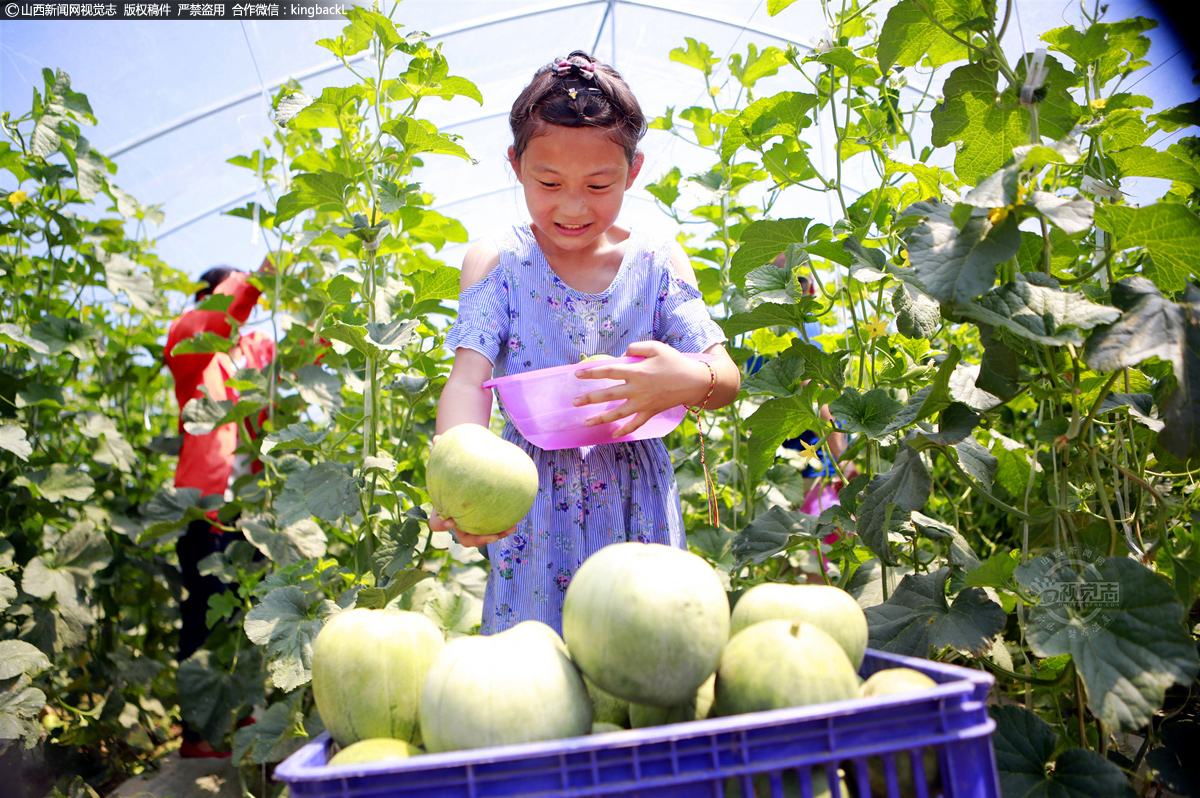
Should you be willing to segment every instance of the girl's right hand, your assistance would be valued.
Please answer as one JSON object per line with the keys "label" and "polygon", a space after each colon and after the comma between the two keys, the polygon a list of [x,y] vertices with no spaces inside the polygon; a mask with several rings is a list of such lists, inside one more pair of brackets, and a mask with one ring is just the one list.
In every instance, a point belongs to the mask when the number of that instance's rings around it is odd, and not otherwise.
{"label": "girl's right hand", "polygon": [[467,547],[477,547],[496,542],[514,533],[518,527],[514,526],[497,534],[482,536],[470,534],[456,529],[454,518],[442,518],[435,508],[428,521],[430,529],[434,531],[449,531],[454,534],[460,545]]}

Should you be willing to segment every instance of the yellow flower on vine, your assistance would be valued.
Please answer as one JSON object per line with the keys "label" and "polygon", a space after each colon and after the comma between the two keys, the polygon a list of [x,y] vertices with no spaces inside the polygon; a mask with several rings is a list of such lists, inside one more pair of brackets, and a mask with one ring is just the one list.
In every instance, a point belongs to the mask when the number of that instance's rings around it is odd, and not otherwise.
{"label": "yellow flower on vine", "polygon": [[17,205],[28,200],[28,195],[26,191],[22,190],[17,190],[9,193],[7,199],[13,206]]}
{"label": "yellow flower on vine", "polygon": [[903,249],[899,252],[901,259],[901,264],[903,268],[912,268],[912,266],[907,249]]}
{"label": "yellow flower on vine", "polygon": [[1023,184],[1019,184],[1017,190],[1017,197],[1013,203],[1004,207],[996,208],[992,208],[988,214],[988,219],[990,223],[994,225],[1003,221],[1015,207],[1023,204],[1026,191],[1026,186]]}
{"label": "yellow flower on vine", "polygon": [[886,337],[888,324],[887,320],[878,317],[875,321],[869,322],[864,321],[861,325],[862,330],[866,332],[868,339],[879,337]]}
{"label": "yellow flower on vine", "polygon": [[801,467],[806,467],[820,462],[819,448],[815,445],[805,441],[801,441],[801,449],[798,455],[798,459]]}
{"label": "yellow flower on vine", "polygon": [[717,97],[721,93],[721,89],[718,87],[711,87],[709,90],[710,96]]}

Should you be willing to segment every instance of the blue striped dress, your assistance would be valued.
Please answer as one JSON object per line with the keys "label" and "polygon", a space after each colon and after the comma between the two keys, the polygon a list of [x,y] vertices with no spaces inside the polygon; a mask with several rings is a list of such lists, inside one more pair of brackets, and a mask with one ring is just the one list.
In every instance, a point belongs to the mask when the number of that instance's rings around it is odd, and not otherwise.
{"label": "blue striped dress", "polygon": [[[582,355],[607,354],[620,357],[632,341],[659,340],[683,352],[701,352],[726,338],[711,318],[698,290],[679,277],[670,262],[670,238],[632,231],[622,263],[612,283],[603,293],[587,294],[571,289],[552,271],[528,224],[505,231],[496,237],[501,262],[484,279],[461,293],[457,320],[446,336],[447,349],[467,348],[480,352],[493,363],[494,377],[579,362]],[[502,437],[522,447],[536,462],[540,475],[538,496],[514,534],[488,546],[490,572],[485,594],[481,634],[494,634],[529,619],[540,620],[561,633],[562,602],[574,572],[590,554],[610,543],[634,540],[686,548],[678,491],[669,454],[660,438],[548,452],[530,444],[509,422]]]}

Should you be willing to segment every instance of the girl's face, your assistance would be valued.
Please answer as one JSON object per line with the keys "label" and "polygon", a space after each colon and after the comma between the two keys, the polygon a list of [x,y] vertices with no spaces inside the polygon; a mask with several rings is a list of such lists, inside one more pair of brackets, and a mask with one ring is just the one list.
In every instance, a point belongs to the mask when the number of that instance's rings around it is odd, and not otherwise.
{"label": "girl's face", "polygon": [[532,137],[520,159],[515,159],[510,147],[510,162],[523,189],[533,225],[540,234],[539,243],[547,250],[576,253],[585,253],[607,243],[606,232],[616,223],[625,191],[631,187],[641,167],[642,156],[639,152],[633,165],[627,161],[623,148],[612,140],[606,132],[595,128],[573,128],[551,125],[544,134]]}

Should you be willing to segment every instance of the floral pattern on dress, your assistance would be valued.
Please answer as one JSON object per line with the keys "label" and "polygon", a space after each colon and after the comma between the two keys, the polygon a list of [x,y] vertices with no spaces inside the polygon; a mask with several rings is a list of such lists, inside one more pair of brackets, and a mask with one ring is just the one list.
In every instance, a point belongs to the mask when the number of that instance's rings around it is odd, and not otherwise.
{"label": "floral pattern on dress", "polygon": [[[527,225],[506,231],[498,242],[500,266],[460,297],[458,319],[447,335],[446,347],[464,346],[478,350],[492,361],[497,376],[579,362],[580,356],[604,353],[620,356],[630,341],[669,340],[682,351],[702,351],[725,338],[712,320],[697,290],[677,279],[669,257],[669,239],[633,233],[626,244],[625,258],[610,288],[598,294],[583,294],[570,288],[552,271]],[[485,593],[481,634],[495,634],[529,618],[543,621],[561,633],[562,604],[573,574],[588,556],[603,546],[629,539],[686,548],[672,463],[661,440],[653,439],[547,452],[531,445],[510,422],[503,431],[503,438],[521,447],[533,460],[539,472],[539,489],[532,508],[514,534],[487,547],[490,572]]]}

